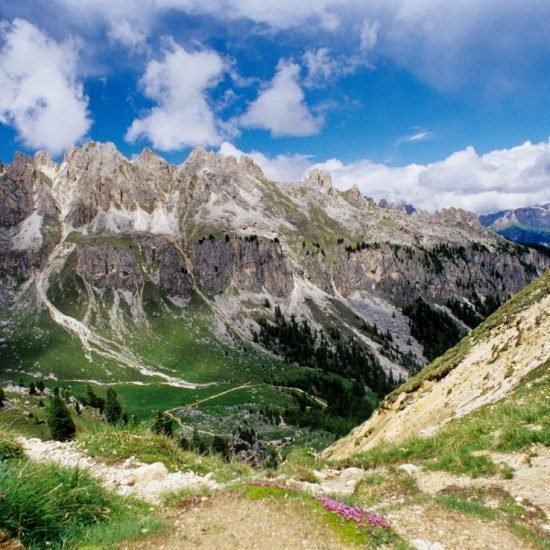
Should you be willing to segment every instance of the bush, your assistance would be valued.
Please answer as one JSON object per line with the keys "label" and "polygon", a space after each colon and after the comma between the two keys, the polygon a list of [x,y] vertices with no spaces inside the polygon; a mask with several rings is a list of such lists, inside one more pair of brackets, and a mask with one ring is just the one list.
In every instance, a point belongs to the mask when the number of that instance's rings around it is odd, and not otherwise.
{"label": "bush", "polygon": [[158,411],[155,416],[155,418],[151,429],[152,433],[164,435],[170,438],[173,434],[173,422],[171,418],[167,415],[160,411]]}

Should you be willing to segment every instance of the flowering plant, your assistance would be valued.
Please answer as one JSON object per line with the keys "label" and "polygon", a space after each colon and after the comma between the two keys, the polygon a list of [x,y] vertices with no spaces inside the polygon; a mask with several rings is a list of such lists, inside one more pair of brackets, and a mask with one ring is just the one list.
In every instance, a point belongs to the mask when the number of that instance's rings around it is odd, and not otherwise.
{"label": "flowering plant", "polygon": [[328,497],[316,497],[326,510],[339,516],[344,520],[353,521],[363,528],[369,527],[385,529],[389,529],[389,524],[386,519],[379,515],[374,513],[370,513],[363,509],[357,506],[350,506],[338,501],[336,501]]}

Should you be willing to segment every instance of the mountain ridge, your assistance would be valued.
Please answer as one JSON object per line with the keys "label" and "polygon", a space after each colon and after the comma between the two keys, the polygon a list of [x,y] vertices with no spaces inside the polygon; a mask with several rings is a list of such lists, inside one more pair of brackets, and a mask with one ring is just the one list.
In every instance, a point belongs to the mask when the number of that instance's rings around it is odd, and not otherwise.
{"label": "mountain ridge", "polygon": [[[92,142],[69,150],[59,165],[43,152],[31,159],[17,154],[12,164],[0,166],[0,298],[5,318],[14,307],[27,311],[46,311],[52,322],[77,340],[88,360],[99,355],[126,370],[130,365],[142,373],[156,371],[162,380],[184,385],[189,382],[184,375],[179,382],[160,357],[160,371],[142,358],[130,336],[137,331],[147,332],[165,316],[176,315],[194,326],[189,304],[203,303],[210,319],[201,330],[211,331],[213,338],[232,347],[248,346],[261,352],[252,335],[260,330],[259,319],[274,320],[274,307],[309,324],[312,329],[329,333],[337,326],[345,338],[355,339],[394,379],[405,378],[426,362],[423,342],[417,339],[414,323],[402,310],[423,299],[436,323],[441,310],[460,329],[462,319],[484,318],[493,306],[519,290],[550,265],[549,259],[533,250],[511,244],[482,228],[475,214],[451,208],[434,214],[381,209],[370,202],[354,187],[342,193],[333,187],[329,173],[315,170],[297,184],[279,184],[265,178],[260,168],[247,158],[223,157],[198,148],[179,166],[170,165],[147,149],[130,162],[113,145]],[[40,372],[41,357],[27,364],[14,339],[3,342],[9,368]],[[329,337],[329,346],[336,347],[338,339]]]}

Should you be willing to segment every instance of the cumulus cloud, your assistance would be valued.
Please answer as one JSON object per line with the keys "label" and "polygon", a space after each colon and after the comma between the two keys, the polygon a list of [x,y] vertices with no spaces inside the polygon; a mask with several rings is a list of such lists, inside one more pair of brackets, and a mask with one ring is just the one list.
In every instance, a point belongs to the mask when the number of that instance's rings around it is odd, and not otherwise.
{"label": "cumulus cloud", "polygon": [[[99,26],[106,24],[110,38],[132,48],[166,21],[166,15],[172,10],[185,14],[208,16],[222,20],[228,33],[232,33],[231,21],[244,20],[254,23],[254,30],[272,37],[275,31],[292,30],[294,43],[302,39],[320,46],[330,40],[331,48],[348,57],[355,53],[389,59],[439,90],[466,93],[474,87],[474,94],[483,91],[496,95],[517,93],[522,78],[546,80],[539,68],[547,62],[550,51],[550,34],[543,23],[550,18],[550,3],[539,0],[517,0],[502,6],[502,0],[353,0],[279,0],[275,2],[261,2],[254,0],[142,0],[138,3],[128,0],[51,0],[56,6],[55,17],[64,18],[68,29],[78,25],[82,31],[102,20]],[[32,0],[18,0],[17,4],[30,4]],[[6,11],[17,13],[15,7],[7,6]],[[235,28],[240,37],[242,26],[238,24]]]}
{"label": "cumulus cloud", "polygon": [[412,165],[396,168],[365,161],[349,164],[334,165],[332,171],[337,187],[344,188],[356,183],[363,192],[377,199],[387,198],[393,201],[405,201],[427,210],[434,210],[451,206],[459,207],[479,213],[485,213],[550,201],[550,142],[535,144],[527,142],[519,146],[508,149],[496,150],[480,156],[471,146],[457,152],[442,161],[426,165]]}
{"label": "cumulus cloud", "polygon": [[[365,159],[346,164],[335,158],[319,163],[313,163],[310,157],[302,155],[269,157],[257,152],[249,154],[271,179],[290,182],[300,180],[312,168],[319,168],[330,172],[336,187],[342,190],[349,189],[354,183],[366,195],[378,200],[384,198],[394,202],[404,201],[426,210],[431,211],[453,206],[480,213],[487,213],[505,209],[550,202],[550,141],[536,144],[528,142],[516,147],[493,151],[481,156],[471,147],[453,154],[444,160],[427,165],[413,164],[402,167],[392,167]],[[243,153],[229,144],[224,144],[219,152],[238,156]]]}
{"label": "cumulus cloud", "polygon": [[76,45],[72,42],[58,43],[25,20],[16,19],[11,23],[1,23],[0,28],[0,123],[13,126],[22,142],[29,148],[47,150],[55,156],[83,138],[92,124],[87,112],[88,100],[77,77],[78,52]]}
{"label": "cumulus cloud", "polygon": [[147,41],[147,36],[145,31],[141,28],[131,23],[125,19],[122,19],[112,22],[108,32],[108,36],[112,41],[120,44],[133,51],[139,52],[145,50]]}
{"label": "cumulus cloud", "polygon": [[249,156],[255,163],[261,167],[266,177],[274,181],[283,182],[296,182],[301,180],[311,167],[311,161],[309,156],[300,154],[288,155],[281,154],[271,157],[257,151],[253,151],[249,153],[245,153],[237,148],[229,142],[223,142],[217,153],[227,156],[233,156],[238,159],[244,155]]}
{"label": "cumulus cloud", "polygon": [[249,128],[257,128],[269,130],[274,137],[285,136],[307,136],[317,134],[321,129],[324,123],[323,115],[313,116],[306,103],[304,93],[299,84],[300,66],[294,63],[282,59],[278,65],[276,73],[273,79],[250,106],[247,111],[240,119],[240,125]]}
{"label": "cumulus cloud", "polygon": [[131,143],[141,139],[147,139],[158,149],[164,151],[177,150],[187,146],[214,145],[221,143],[222,139],[218,124],[208,102],[207,91],[218,83],[225,70],[224,60],[214,51],[203,51],[189,52],[171,40],[161,60],[152,60],[148,63],[140,84],[146,97],[158,104],[142,117],[134,120],[126,132],[125,139]]}

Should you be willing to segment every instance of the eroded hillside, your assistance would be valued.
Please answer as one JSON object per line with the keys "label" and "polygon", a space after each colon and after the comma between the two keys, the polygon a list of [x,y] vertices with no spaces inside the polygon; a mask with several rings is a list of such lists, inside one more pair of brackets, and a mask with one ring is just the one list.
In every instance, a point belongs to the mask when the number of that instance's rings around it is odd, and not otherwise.
{"label": "eroded hillside", "polygon": [[384,444],[396,444],[411,438],[436,434],[442,427],[479,409],[493,404],[511,395],[530,372],[538,369],[542,375],[547,368],[550,357],[550,342],[548,338],[550,327],[550,272],[546,272],[542,277],[507,303],[454,348],[428,366],[419,374],[388,396],[371,418],[344,438],[329,447],[322,455],[327,459],[344,459]]}

